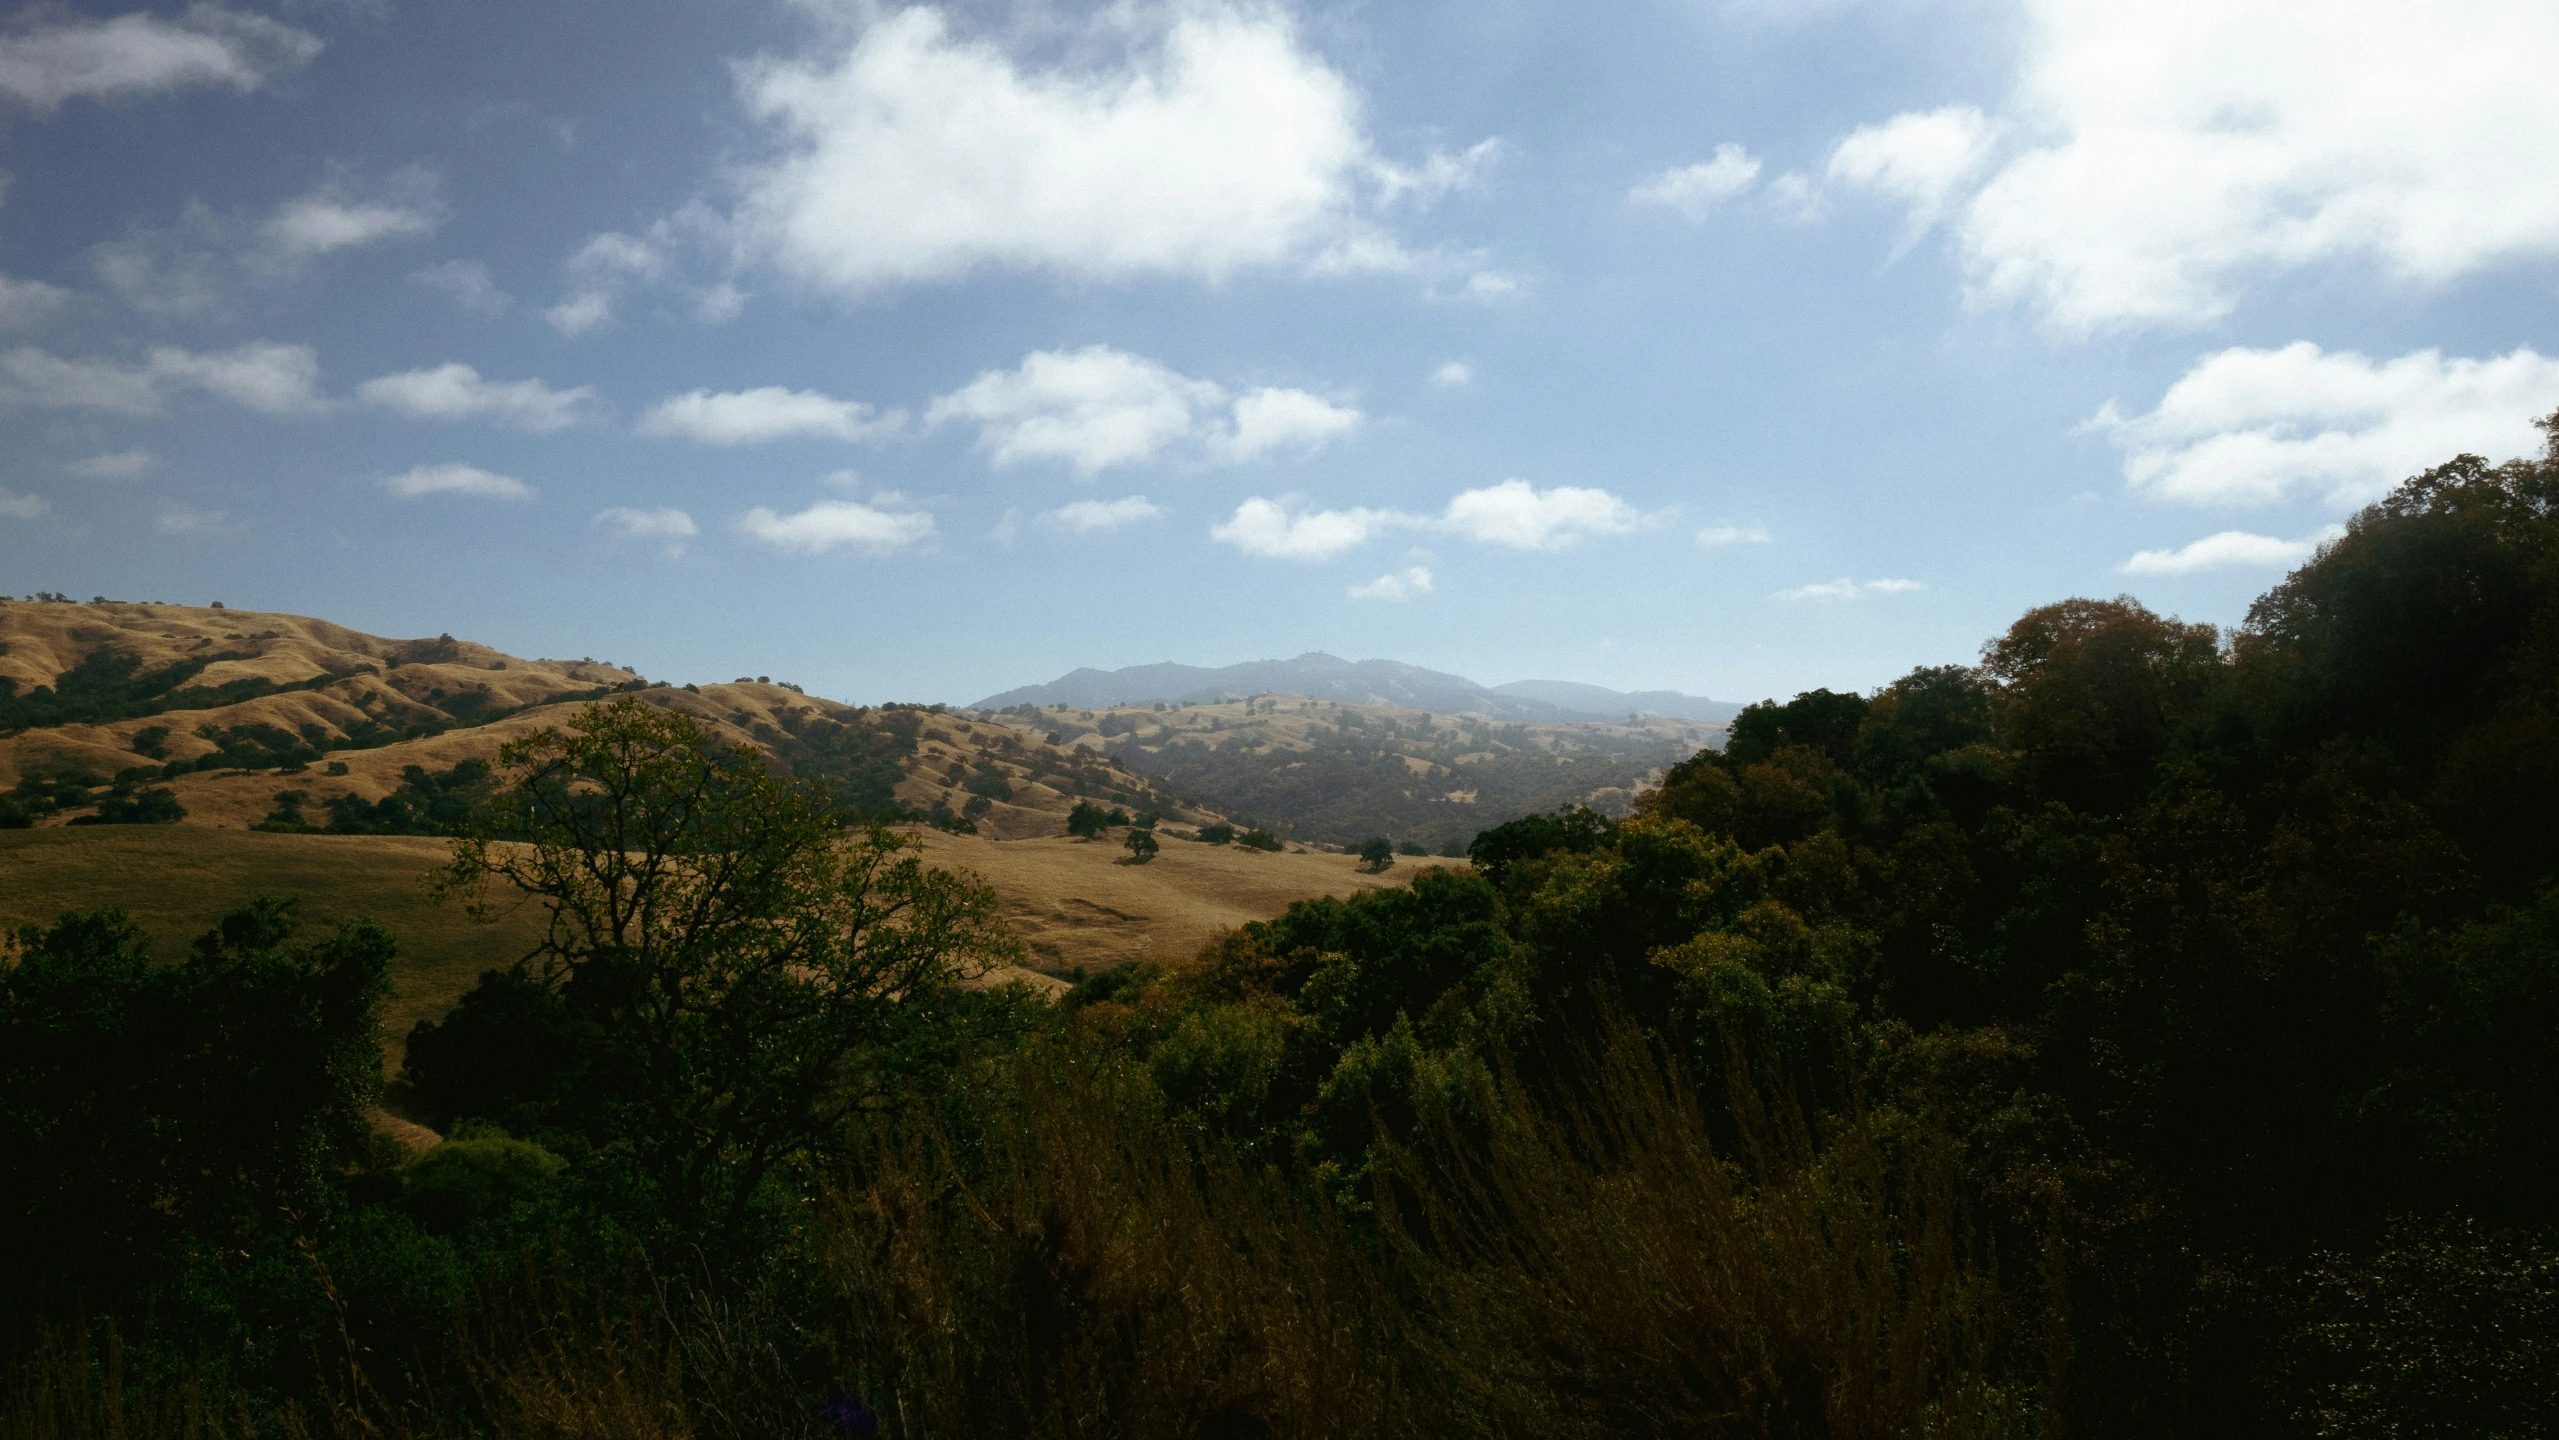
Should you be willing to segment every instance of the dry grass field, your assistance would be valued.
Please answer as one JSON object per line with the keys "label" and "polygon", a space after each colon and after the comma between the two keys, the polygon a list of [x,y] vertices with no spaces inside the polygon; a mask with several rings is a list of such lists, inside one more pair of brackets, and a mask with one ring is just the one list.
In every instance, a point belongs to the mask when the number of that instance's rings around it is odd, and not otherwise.
{"label": "dry grass field", "polygon": [[[394,1045],[418,1019],[439,1017],[484,969],[502,967],[529,952],[538,936],[538,914],[528,908],[483,925],[430,898],[423,876],[447,854],[448,842],[434,838],[268,834],[195,825],[50,828],[0,832],[0,927],[50,922],[66,910],[122,905],[150,933],[161,956],[174,959],[219,916],[260,892],[299,897],[306,922],[322,926],[344,917],[369,917],[397,934],[401,946],[385,1040]],[[1277,915],[1295,900],[1407,883],[1420,867],[1461,862],[1405,860],[1381,875],[1368,874],[1348,855],[1317,853],[1268,854],[1168,839],[1155,861],[1130,866],[1115,839],[1089,843],[1061,837],[1009,842],[914,827],[932,864],[976,872],[991,885],[1041,970],[1097,969],[1144,958],[1184,960],[1225,929]],[[1055,994],[1064,984],[1050,975],[1014,971],[999,975]]]}

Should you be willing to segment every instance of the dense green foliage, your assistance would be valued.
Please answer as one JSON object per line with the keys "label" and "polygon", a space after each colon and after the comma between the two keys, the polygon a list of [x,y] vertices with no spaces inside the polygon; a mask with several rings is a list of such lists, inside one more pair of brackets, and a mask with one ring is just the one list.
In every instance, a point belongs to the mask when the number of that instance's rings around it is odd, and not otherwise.
{"label": "dense green foliage", "polygon": [[0,966],[0,1213],[19,1242],[0,1247],[0,1309],[23,1316],[68,1303],[117,1304],[170,1277],[222,1269],[224,1254],[271,1248],[288,1215],[322,1204],[337,1170],[369,1148],[365,1110],[382,1078],[373,1036],[394,947],[387,933],[358,923],[315,943],[295,945],[293,904],[264,898],[220,922],[178,966],[155,966],[139,929],[117,911],[68,916],[52,927],[20,929]]}

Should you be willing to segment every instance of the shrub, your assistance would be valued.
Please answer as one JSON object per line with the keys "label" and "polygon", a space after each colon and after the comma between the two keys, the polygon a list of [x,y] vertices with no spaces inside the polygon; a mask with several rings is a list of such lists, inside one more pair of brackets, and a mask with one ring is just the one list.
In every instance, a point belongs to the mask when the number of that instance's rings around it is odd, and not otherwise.
{"label": "shrub", "polygon": [[1195,837],[1199,841],[1214,845],[1225,845],[1233,842],[1237,836],[1232,824],[1220,823],[1203,827],[1198,830]]}

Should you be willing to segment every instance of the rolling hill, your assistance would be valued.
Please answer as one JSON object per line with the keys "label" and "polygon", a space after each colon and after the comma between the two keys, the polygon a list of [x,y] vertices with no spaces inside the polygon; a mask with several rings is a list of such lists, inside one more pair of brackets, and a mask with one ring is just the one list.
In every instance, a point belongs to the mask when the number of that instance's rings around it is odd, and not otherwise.
{"label": "rolling hill", "polygon": [[1570,682],[1528,680],[1490,688],[1463,677],[1382,659],[1348,661],[1317,650],[1288,660],[1251,661],[1213,669],[1167,662],[1106,671],[1082,667],[1046,684],[1020,687],[981,699],[968,709],[1001,710],[1024,705],[1089,709],[1166,704],[1215,704],[1273,694],[1288,694],[1347,705],[1383,707],[1530,722],[1613,721],[1639,714],[1708,721],[1730,720],[1740,706],[1667,691],[1622,692]]}
{"label": "rolling hill", "polygon": [[182,824],[249,828],[279,813],[279,794],[298,791],[305,822],[322,828],[333,803],[376,806],[418,789],[412,770],[437,778],[470,761],[489,762],[506,741],[562,721],[574,706],[625,693],[693,715],[728,742],[762,746],[781,769],[831,780],[869,812],[935,815],[1000,839],[1059,834],[1077,798],[1187,815],[1145,778],[1092,751],[1060,746],[922,706],[850,707],[760,680],[678,688],[596,660],[527,660],[449,636],[407,640],[378,637],[302,616],[168,605],[8,601],[0,604],[0,792],[0,823],[63,824],[90,818],[120,789],[166,788],[185,813]]}
{"label": "rolling hill", "polygon": [[1664,768],[1722,740],[1721,724],[1662,718],[1527,723],[1273,694],[1231,702],[1086,708],[1020,705],[985,716],[1032,736],[1098,751],[1182,795],[1288,838],[1348,846],[1378,835],[1435,850],[1522,815],[1578,803],[1621,815]]}

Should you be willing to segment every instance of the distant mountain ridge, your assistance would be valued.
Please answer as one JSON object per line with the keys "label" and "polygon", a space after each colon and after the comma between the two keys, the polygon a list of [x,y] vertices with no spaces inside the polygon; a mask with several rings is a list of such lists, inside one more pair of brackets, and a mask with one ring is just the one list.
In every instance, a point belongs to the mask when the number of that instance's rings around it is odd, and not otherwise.
{"label": "distant mountain ridge", "polygon": [[1316,650],[1288,660],[1248,661],[1220,668],[1166,662],[1105,671],[1082,667],[1046,684],[1025,686],[986,697],[968,708],[992,711],[1022,704],[1086,708],[1161,703],[1216,703],[1270,693],[1287,693],[1346,704],[1375,705],[1514,721],[1619,720],[1633,712],[1704,721],[1726,721],[1739,713],[1740,705],[1667,691],[1623,692],[1573,682],[1525,680],[1491,688],[1457,675],[1381,659],[1350,661]]}

